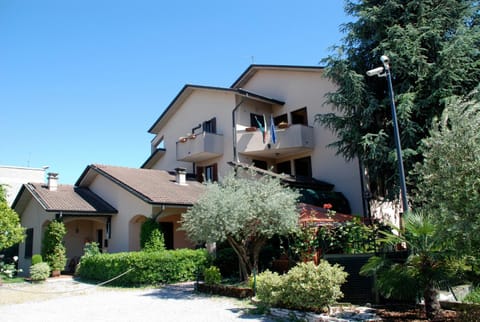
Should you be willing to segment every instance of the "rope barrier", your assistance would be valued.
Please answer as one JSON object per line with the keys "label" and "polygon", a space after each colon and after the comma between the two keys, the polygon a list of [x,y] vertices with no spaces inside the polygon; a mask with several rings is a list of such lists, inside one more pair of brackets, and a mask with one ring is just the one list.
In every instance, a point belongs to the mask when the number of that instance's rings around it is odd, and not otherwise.
{"label": "rope barrier", "polygon": [[125,275],[134,269],[132,268],[131,268],[126,271],[106,281],[93,285],[78,289],[65,291],[52,291],[48,292],[40,291],[36,291],[24,290],[16,288],[8,287],[4,284],[0,289],[5,289],[18,292],[30,293],[45,294],[61,294],[77,292],[86,290],[107,284]]}

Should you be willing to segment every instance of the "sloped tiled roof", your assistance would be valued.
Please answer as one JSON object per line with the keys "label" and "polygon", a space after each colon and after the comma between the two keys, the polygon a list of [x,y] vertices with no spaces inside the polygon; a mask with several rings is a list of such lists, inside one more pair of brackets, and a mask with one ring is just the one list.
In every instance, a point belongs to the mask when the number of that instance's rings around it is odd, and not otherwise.
{"label": "sloped tiled roof", "polygon": [[197,181],[191,180],[187,180],[185,185],[180,185],[176,183],[176,175],[165,170],[143,169],[94,164],[87,167],[77,182],[78,186],[88,185],[88,177],[92,171],[105,177],[150,204],[158,204],[181,205],[189,206],[194,204],[205,191],[205,186]]}
{"label": "sloped tiled roof", "polygon": [[41,183],[29,183],[24,186],[42,206],[47,211],[58,211],[76,213],[90,213],[94,214],[105,213],[117,213],[117,210],[97,195],[87,188],[75,187],[71,185],[59,185],[56,191],[49,190],[47,186]]}

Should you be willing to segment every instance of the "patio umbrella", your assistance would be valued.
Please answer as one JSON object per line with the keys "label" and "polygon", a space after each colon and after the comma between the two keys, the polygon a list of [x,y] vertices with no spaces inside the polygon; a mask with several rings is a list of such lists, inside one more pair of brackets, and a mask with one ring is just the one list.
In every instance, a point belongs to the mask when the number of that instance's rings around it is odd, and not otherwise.
{"label": "patio umbrella", "polygon": [[351,215],[335,212],[331,212],[329,213],[327,209],[321,207],[308,204],[301,203],[299,204],[300,214],[299,223],[302,225],[310,224],[314,224],[315,226],[332,225],[336,223],[340,223],[353,220],[356,217]]}

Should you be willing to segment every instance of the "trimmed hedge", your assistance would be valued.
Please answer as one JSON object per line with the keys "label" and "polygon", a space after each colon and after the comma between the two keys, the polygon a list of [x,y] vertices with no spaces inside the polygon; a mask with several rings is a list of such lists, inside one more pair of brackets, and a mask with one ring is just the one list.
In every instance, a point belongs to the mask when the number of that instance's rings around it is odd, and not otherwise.
{"label": "trimmed hedge", "polygon": [[109,254],[100,254],[81,258],[79,268],[76,272],[82,279],[99,282],[103,282],[118,276],[132,268],[132,271],[109,283],[109,285],[122,286],[129,286],[152,285],[163,283],[173,283],[187,281],[196,279],[198,272],[202,272],[207,265],[209,258],[208,252],[204,249],[193,250],[189,249],[180,249],[176,250],[172,250],[153,252],[129,252]]}

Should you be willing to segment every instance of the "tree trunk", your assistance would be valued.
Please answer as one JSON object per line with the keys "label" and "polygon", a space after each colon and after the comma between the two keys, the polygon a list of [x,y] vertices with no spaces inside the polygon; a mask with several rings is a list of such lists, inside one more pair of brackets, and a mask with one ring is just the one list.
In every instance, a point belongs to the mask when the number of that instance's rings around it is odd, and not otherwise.
{"label": "tree trunk", "polygon": [[258,264],[260,252],[264,245],[265,245],[266,241],[263,237],[262,239],[258,239],[254,244],[252,248],[253,248],[252,252],[253,260],[253,269],[255,269],[258,275]]}
{"label": "tree trunk", "polygon": [[246,248],[242,245],[237,242],[231,237],[227,237],[227,240],[230,245],[238,256],[240,268],[240,276],[241,280],[246,281],[248,281],[248,279],[252,270],[252,268],[248,254]]}
{"label": "tree trunk", "polygon": [[425,288],[424,292],[425,312],[428,319],[433,319],[439,315],[441,309],[440,304],[438,298],[438,292],[432,282],[429,282]]}

